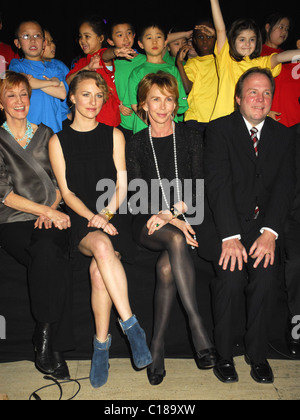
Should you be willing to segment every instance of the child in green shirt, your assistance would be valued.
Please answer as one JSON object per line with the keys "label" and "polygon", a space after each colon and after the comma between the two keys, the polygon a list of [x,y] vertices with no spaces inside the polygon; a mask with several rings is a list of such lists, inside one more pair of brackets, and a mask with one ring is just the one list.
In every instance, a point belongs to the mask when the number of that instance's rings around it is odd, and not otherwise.
{"label": "child in green shirt", "polygon": [[145,27],[142,31],[139,38],[139,46],[146,52],[147,61],[134,69],[131,74],[128,81],[128,88],[123,103],[126,107],[131,107],[134,111],[133,130],[134,134],[148,127],[136,114],[137,108],[137,97],[138,85],[145,75],[162,71],[170,73],[177,79],[179,88],[179,109],[178,114],[183,114],[187,111],[188,107],[187,99],[184,87],[178,69],[173,65],[168,64],[163,60],[167,39],[163,29],[158,26],[160,25],[153,24],[153,25]]}
{"label": "child in green shirt", "polygon": [[[121,102],[120,109],[122,122],[120,127],[127,141],[130,139],[133,133],[133,125],[134,117],[132,108],[123,105],[128,85],[128,80],[131,73],[135,68],[145,63],[147,59],[145,54],[140,54],[136,51],[131,60],[123,58],[115,60],[115,83],[118,95]],[[117,48],[133,48],[136,34],[133,26],[130,22],[119,20],[121,21],[116,21],[111,24],[109,29],[107,42],[108,42],[110,46]]]}

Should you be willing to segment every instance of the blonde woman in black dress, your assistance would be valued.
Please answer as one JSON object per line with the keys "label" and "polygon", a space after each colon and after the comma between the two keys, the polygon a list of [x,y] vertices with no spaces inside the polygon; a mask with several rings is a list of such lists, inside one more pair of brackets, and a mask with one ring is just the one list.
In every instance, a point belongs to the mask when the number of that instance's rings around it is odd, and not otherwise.
{"label": "blonde woman in black dress", "polygon": [[[109,95],[107,85],[101,76],[94,72],[83,71],[75,77],[70,86],[69,97],[75,108],[74,122],[50,140],[50,160],[70,216],[72,225],[71,231],[72,243],[75,252],[79,250],[84,255],[92,258],[90,269],[92,288],[92,304],[96,327],[96,335],[94,341],[94,353],[90,378],[93,387],[98,388],[104,385],[108,378],[108,351],[111,345],[111,338],[109,331],[111,309],[114,304],[120,317],[120,324],[130,343],[134,362],[137,368],[143,368],[151,363],[152,358],[146,343],[145,334],[131,310],[128,295],[127,278],[120,258],[126,259],[128,251],[128,236],[122,235],[125,228],[122,216],[115,214],[127,195],[127,176],[125,158],[125,139],[120,131],[97,122],[96,118]],[[96,190],[97,183],[104,178],[115,182],[116,187],[107,207],[99,212],[96,205],[99,195]]]}

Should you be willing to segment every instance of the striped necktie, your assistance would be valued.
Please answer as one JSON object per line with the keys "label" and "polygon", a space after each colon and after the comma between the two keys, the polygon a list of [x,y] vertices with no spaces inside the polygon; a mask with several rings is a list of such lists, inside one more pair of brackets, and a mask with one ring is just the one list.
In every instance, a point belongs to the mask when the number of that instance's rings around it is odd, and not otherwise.
{"label": "striped necktie", "polygon": [[254,127],[250,130],[251,136],[251,138],[253,142],[255,152],[257,157],[258,157],[258,148],[259,140],[257,136],[258,130],[256,127]]}
{"label": "striped necktie", "polygon": [[[253,127],[250,131],[251,135],[251,138],[253,142],[254,149],[257,157],[258,157],[258,148],[259,140],[257,136],[258,130],[256,127]],[[254,219],[257,219],[259,215],[260,211],[259,212],[259,207],[256,207],[254,217]]]}

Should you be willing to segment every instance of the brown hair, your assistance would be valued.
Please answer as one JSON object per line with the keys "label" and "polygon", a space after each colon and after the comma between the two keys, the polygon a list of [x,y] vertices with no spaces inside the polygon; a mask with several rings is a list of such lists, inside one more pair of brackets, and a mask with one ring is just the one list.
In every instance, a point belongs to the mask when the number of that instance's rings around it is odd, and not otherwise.
{"label": "brown hair", "polygon": [[232,24],[228,32],[228,39],[230,51],[230,55],[232,59],[238,62],[243,61],[245,57],[241,56],[238,52],[236,48],[236,41],[239,36],[242,32],[246,30],[250,30],[254,32],[257,38],[256,43],[256,47],[253,53],[251,54],[250,59],[258,58],[261,54],[262,48],[262,37],[261,32],[256,22],[252,19],[239,19]]}
{"label": "brown hair", "polygon": [[271,86],[272,96],[274,96],[275,90],[275,81],[273,76],[271,72],[268,68],[254,67],[248,70],[242,75],[237,83],[235,91],[235,110],[239,110],[240,106],[238,104],[236,100],[236,98],[241,98],[245,81],[247,78],[254,74],[260,74],[264,75],[269,79]]}
{"label": "brown hair", "polygon": [[148,125],[147,114],[143,107],[147,99],[149,92],[154,85],[158,86],[159,90],[163,93],[164,91],[168,91],[174,98],[176,105],[174,112],[176,116],[179,108],[179,92],[178,83],[175,77],[169,73],[161,71],[157,73],[151,73],[145,76],[140,83],[138,87],[138,100],[137,113],[142,120]]}

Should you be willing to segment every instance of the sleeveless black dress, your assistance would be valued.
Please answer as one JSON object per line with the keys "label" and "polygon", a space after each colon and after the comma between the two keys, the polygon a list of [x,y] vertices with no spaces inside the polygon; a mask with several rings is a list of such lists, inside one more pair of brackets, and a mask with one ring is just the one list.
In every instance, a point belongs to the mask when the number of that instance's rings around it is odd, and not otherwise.
{"label": "sleeveless black dress", "polygon": [[[113,181],[116,185],[117,173],[113,158],[113,132],[114,128],[99,123],[95,129],[89,132],[80,132],[76,131],[69,126],[57,134],[63,151],[66,164],[66,178],[69,188],[94,214],[98,214],[104,206],[97,210],[97,202],[104,191],[97,191],[97,185],[102,179]],[[123,261],[132,263],[134,259],[135,249],[131,231],[131,216],[116,214],[111,223],[117,228],[119,235],[113,237],[109,236],[116,251],[120,253]],[[72,255],[74,257],[78,251],[78,246],[84,237],[90,233],[99,230],[95,228],[87,228],[88,221],[74,212],[73,210],[67,207],[68,213],[71,219],[72,226],[70,231]],[[107,199],[104,207],[107,206],[115,191],[111,187],[112,193],[105,192]]]}

